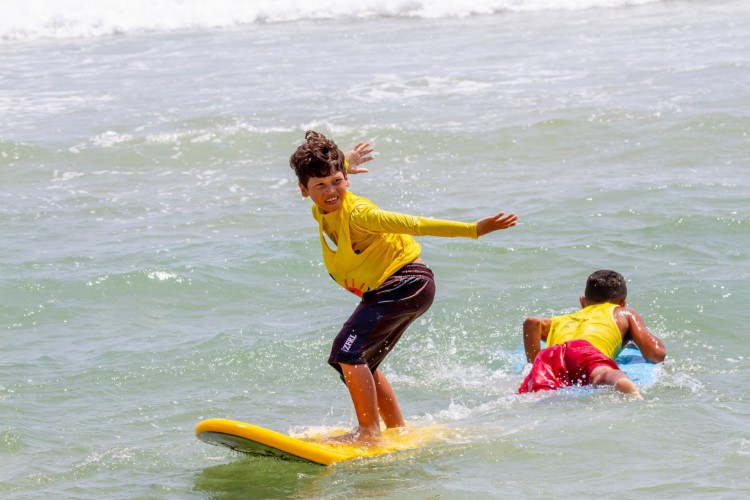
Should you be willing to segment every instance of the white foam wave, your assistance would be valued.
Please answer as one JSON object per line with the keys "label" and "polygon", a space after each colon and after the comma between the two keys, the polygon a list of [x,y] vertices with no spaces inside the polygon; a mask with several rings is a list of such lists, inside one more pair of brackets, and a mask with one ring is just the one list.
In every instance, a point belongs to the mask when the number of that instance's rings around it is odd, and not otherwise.
{"label": "white foam wave", "polygon": [[87,0],[4,0],[0,22],[0,41],[91,37],[148,32],[160,32],[184,29],[204,29],[227,28],[259,23],[272,23],[305,20],[385,17],[438,18],[484,15],[515,11],[578,10],[597,8],[608,8],[653,3],[661,0],[465,0],[458,2],[451,0],[325,0],[314,2],[302,0],[102,0],[95,2]]}

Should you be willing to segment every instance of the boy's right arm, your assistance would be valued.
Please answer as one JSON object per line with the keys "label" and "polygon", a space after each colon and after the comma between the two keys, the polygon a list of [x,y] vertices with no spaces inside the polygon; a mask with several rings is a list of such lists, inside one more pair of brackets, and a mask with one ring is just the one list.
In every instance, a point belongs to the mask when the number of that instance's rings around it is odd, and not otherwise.
{"label": "boy's right arm", "polygon": [[533,363],[537,355],[541,349],[541,341],[547,339],[551,323],[550,318],[540,317],[527,317],[523,324],[523,334],[524,346],[527,362]]}
{"label": "boy's right arm", "polygon": [[666,353],[663,341],[658,337],[650,332],[646,326],[642,318],[635,310],[628,308],[622,308],[618,312],[627,322],[628,327],[626,336],[624,340],[632,340],[638,347],[645,360],[654,363],[660,363],[665,359]]}

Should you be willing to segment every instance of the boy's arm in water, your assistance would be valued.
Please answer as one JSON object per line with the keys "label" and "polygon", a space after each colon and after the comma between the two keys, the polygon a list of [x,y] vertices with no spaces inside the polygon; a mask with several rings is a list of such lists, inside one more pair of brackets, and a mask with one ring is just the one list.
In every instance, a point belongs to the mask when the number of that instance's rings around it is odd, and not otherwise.
{"label": "boy's arm in water", "polygon": [[527,317],[523,324],[523,331],[524,349],[526,354],[527,362],[533,363],[537,355],[541,349],[541,341],[546,340],[549,332],[551,322],[550,318],[540,317]]}
{"label": "boy's arm in water", "polygon": [[639,348],[645,360],[654,363],[660,363],[665,359],[666,353],[663,341],[658,337],[650,332],[646,326],[641,316],[634,310],[626,307],[616,309],[618,327],[621,323],[626,325],[626,333],[623,339],[623,344],[629,341],[633,341]]}

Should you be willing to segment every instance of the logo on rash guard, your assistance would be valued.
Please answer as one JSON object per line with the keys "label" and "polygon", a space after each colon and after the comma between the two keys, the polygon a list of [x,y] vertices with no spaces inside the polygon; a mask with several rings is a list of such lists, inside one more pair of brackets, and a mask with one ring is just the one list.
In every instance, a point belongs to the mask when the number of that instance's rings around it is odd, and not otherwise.
{"label": "logo on rash guard", "polygon": [[365,291],[366,284],[364,281],[360,286],[356,286],[354,279],[352,279],[350,284],[348,279],[344,279],[344,288],[349,291],[361,298],[365,292],[369,291],[368,287]]}
{"label": "logo on rash guard", "polygon": [[357,335],[350,335],[345,342],[341,350],[346,352],[350,352],[350,350],[354,341],[357,337]]}

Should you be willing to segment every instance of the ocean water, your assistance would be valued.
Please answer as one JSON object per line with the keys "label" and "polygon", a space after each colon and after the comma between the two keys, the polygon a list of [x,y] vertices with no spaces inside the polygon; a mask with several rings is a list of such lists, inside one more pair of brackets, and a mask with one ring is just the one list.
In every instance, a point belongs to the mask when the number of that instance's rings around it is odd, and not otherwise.
{"label": "ocean water", "polygon": [[[4,1],[0,9],[0,229],[0,328],[0,495],[4,498],[547,498],[745,498],[750,492],[750,377],[746,326],[750,287],[750,8],[741,0],[696,1],[550,0],[393,1],[157,2]],[[353,177],[351,190],[390,210],[468,221],[503,210],[519,214],[520,226],[476,240],[422,238],[423,257],[436,274],[438,294],[432,310],[411,327],[384,365],[410,425],[443,424],[450,432],[421,450],[325,468],[235,455],[195,440],[194,426],[207,417],[238,419],[282,431],[355,425],[346,390],[326,363],[331,340],[357,303],[325,274],[309,200],[301,197],[287,159],[309,129],[321,130],[345,148],[365,139],[377,150],[369,174]],[[523,318],[574,310],[587,275],[598,268],[617,269],[629,279],[629,303],[665,342],[669,357],[641,403],[604,389],[588,394],[517,395]]]}

